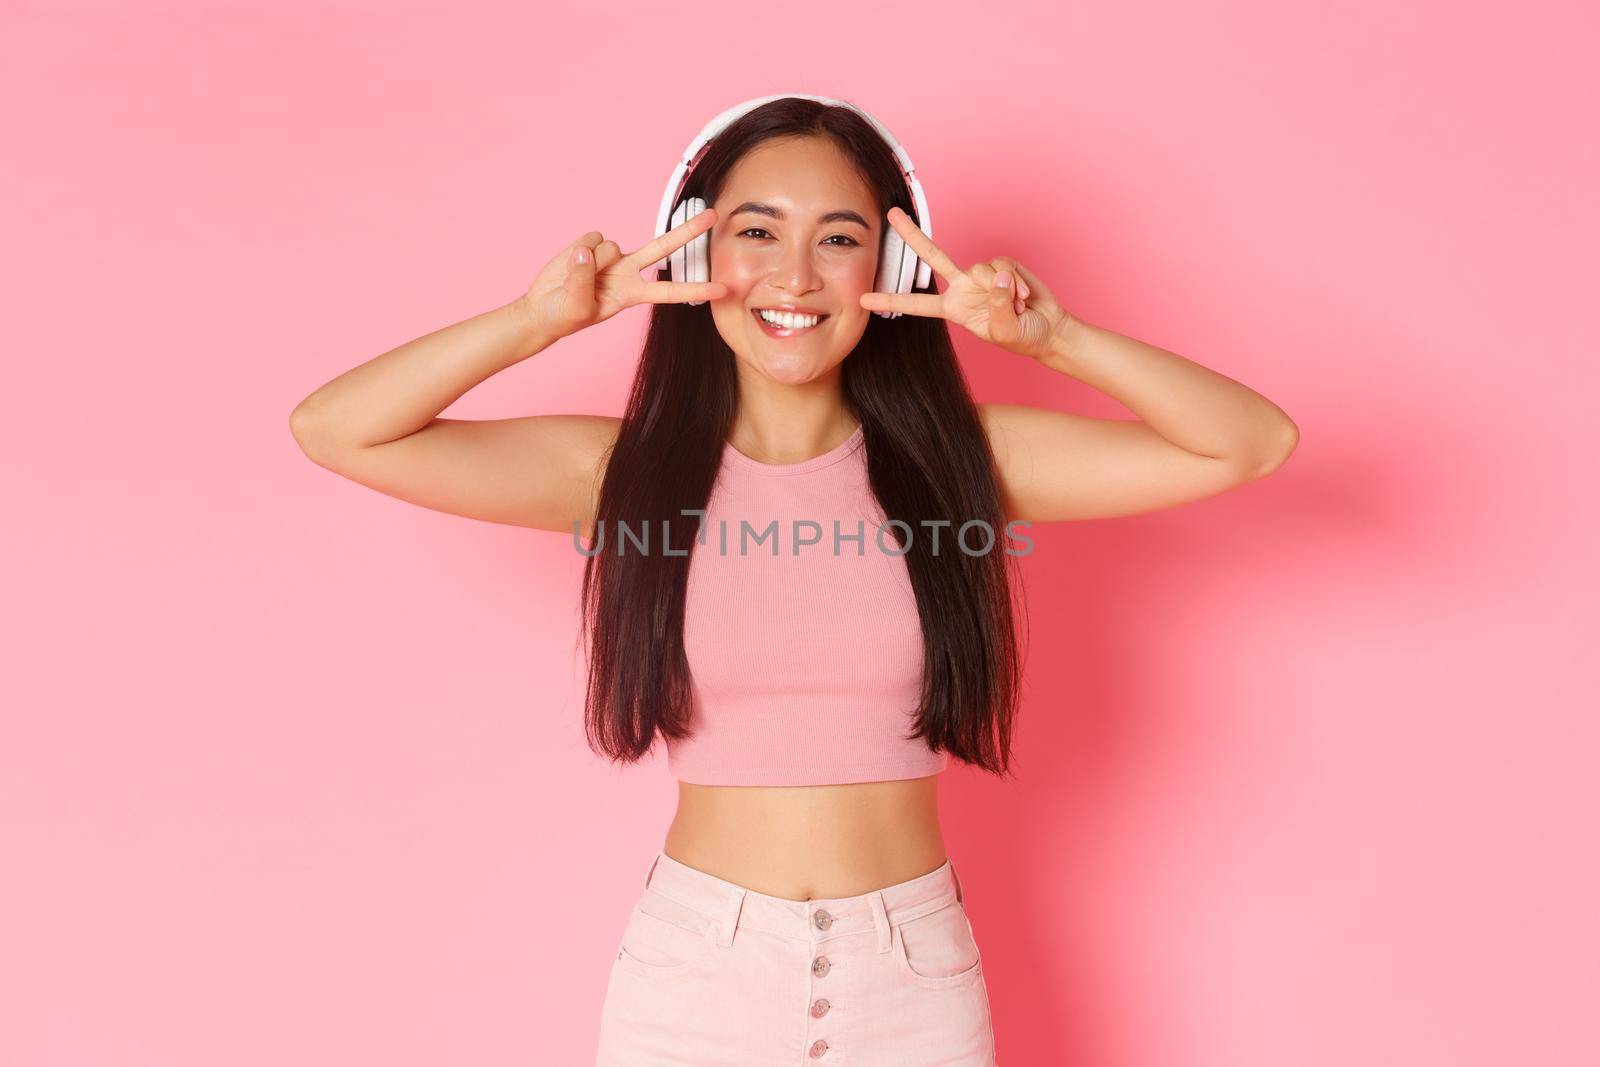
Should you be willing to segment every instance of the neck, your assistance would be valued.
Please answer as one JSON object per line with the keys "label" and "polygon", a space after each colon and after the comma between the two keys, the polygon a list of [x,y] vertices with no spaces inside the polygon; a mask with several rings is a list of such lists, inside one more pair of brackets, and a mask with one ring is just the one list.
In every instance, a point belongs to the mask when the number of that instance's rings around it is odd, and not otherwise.
{"label": "neck", "polygon": [[741,401],[728,436],[730,443],[745,455],[764,463],[783,464],[800,462],[825,453],[845,442],[860,425],[860,420],[844,406],[842,397],[837,396],[784,405],[749,405]]}

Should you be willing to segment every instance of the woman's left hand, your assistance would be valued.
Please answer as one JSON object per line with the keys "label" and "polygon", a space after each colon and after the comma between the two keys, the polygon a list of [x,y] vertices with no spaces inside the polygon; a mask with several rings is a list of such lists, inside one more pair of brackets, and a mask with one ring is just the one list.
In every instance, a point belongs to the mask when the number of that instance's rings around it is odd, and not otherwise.
{"label": "woman's left hand", "polygon": [[[1056,337],[1067,329],[1072,319],[1040,280],[1013,258],[1001,256],[962,271],[899,207],[892,207],[887,218],[904,242],[949,285],[944,293],[864,293],[860,299],[862,308],[941,318],[962,325],[978,337],[1017,354],[1037,360],[1051,354]],[[997,284],[1003,275],[1009,276],[1010,285]]]}

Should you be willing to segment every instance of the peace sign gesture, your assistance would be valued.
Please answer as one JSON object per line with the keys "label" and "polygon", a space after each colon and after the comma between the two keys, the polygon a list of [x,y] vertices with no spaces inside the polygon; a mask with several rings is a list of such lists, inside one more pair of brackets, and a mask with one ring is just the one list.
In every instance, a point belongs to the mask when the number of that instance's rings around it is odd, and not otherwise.
{"label": "peace sign gesture", "polygon": [[886,217],[906,244],[949,285],[944,293],[864,293],[859,300],[863,309],[883,310],[944,319],[960,324],[980,338],[1027,358],[1040,359],[1049,354],[1054,334],[1071,318],[1037,277],[1013,258],[1001,256],[963,271],[899,207],[891,207]]}
{"label": "peace sign gesture", "polygon": [[717,217],[715,210],[709,208],[625,256],[615,241],[603,240],[600,231],[589,231],[558,253],[542,270],[528,291],[520,298],[527,314],[555,337],[563,337],[600,322],[635,304],[715,300],[725,296],[728,288],[721,282],[689,283],[642,279],[639,273],[711,228]]}

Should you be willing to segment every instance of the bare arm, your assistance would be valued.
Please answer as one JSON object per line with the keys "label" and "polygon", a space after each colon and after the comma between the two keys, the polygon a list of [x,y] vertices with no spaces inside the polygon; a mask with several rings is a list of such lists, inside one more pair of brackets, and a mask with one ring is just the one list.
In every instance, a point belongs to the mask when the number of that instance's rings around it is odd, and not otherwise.
{"label": "bare arm", "polygon": [[554,414],[495,420],[439,419],[439,413],[475,385],[503,369],[543,351],[554,339],[530,316],[519,300],[428,334],[352,368],[310,394],[290,415],[291,432],[307,456],[320,466],[383,493],[431,509],[499,523],[570,532],[575,521],[585,529],[592,517],[600,467],[619,420],[607,416]]}
{"label": "bare arm", "polygon": [[426,335],[354,367],[311,393],[291,412],[290,429],[306,455],[318,465],[388,495],[432,509],[482,520],[571,533],[575,522],[583,533],[592,528],[600,480],[620,419],[601,415],[555,414],[496,420],[450,420],[437,415],[471,388],[509,366],[540,353],[555,341],[637,304],[718,298],[727,290],[719,283],[682,283],[642,280],[638,272],[711,227],[717,216],[709,209],[628,255],[592,230],[555,255],[525,294],[513,302]]}
{"label": "bare arm", "polygon": [[892,207],[885,217],[905,241],[950,287],[941,293],[862,294],[862,307],[938,317],[959,323],[977,336],[1083,382],[1115,398],[1140,417],[1134,420],[1099,419],[1023,405],[978,405],[997,466],[1007,517],[1040,522],[1125,516],[1197,500],[1262,477],[1279,467],[1298,444],[1298,428],[1282,409],[1248,387],[1180,355],[1085,322],[1069,314],[1038,276],[1009,255],[962,270],[901,208]]}
{"label": "bare arm", "polygon": [[1140,417],[1133,420],[1103,419],[1021,405],[979,405],[1002,478],[1008,516],[1041,522],[1116,517],[1153,511],[1209,497],[1271,473],[1285,461],[1298,442],[1298,428],[1280,408],[1243,384],[1177,354],[1078,320],[1066,319],[1042,365],[1078,379],[1114,397]]}

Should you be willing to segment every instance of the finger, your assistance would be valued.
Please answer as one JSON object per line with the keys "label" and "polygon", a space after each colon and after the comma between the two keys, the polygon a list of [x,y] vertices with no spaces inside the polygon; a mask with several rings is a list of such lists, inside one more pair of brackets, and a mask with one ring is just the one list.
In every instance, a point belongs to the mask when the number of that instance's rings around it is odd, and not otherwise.
{"label": "finger", "polygon": [[962,271],[916,224],[907,213],[897,207],[891,207],[887,216],[897,232],[909,247],[941,277],[949,282]]}
{"label": "finger", "polygon": [[580,236],[568,246],[565,251],[569,258],[572,251],[581,245],[593,249],[602,238],[601,231],[591,230]]}
{"label": "finger", "polygon": [[598,242],[599,234],[593,231],[575,242],[567,257],[567,271],[563,286],[573,298],[576,307],[587,308],[594,297],[595,258],[591,241]]}
{"label": "finger", "polygon": [[[1011,271],[1011,285],[1013,289],[1012,306],[1014,313],[1020,316],[1026,308],[1024,285],[1014,269],[1015,261],[1008,257],[1001,256],[990,261],[990,265],[994,268],[996,276],[1003,271]],[[994,278],[990,278],[989,284],[994,285]]]}
{"label": "finger", "polygon": [[645,283],[642,292],[642,302],[655,303],[676,303],[692,301],[704,301],[721,299],[727,296],[727,285],[719,282],[693,283],[679,283],[659,280]]}
{"label": "finger", "polygon": [[1012,266],[1022,282],[1028,284],[1030,294],[1049,291],[1043,281],[1039,278],[1024,265],[1019,262],[1013,261]]}
{"label": "finger", "polygon": [[1017,271],[1014,264],[1005,264],[1004,269],[1010,273],[1013,296],[1013,308],[1015,313],[1020,316],[1026,308],[1026,297],[1024,292],[1025,282]]}
{"label": "finger", "polygon": [[876,311],[891,311],[927,317],[943,317],[943,295],[920,293],[899,294],[869,292],[861,294],[860,303],[864,309]]}
{"label": "finger", "polygon": [[1013,268],[1017,280],[1016,281],[1018,295],[1025,300],[1031,296],[1031,287],[1022,275],[1020,271]]}
{"label": "finger", "polygon": [[611,240],[605,240],[594,248],[597,271],[607,269],[619,259],[622,253],[618,244]]}
{"label": "finger", "polygon": [[[1010,270],[1017,275],[1020,265],[1014,258],[1007,256],[999,256],[991,260],[990,264],[995,271]],[[1017,276],[1013,282],[1017,292],[1017,296],[1025,300],[1031,295],[1031,288],[1025,279]]]}
{"label": "finger", "polygon": [[[967,277],[981,289],[988,290],[992,288],[997,274],[1002,270],[1007,269],[1007,261],[1005,257],[998,257],[988,263],[975,263],[966,270]],[[1024,303],[1019,293],[1014,297],[1014,305],[1018,314],[1022,312]]]}
{"label": "finger", "polygon": [[996,268],[1010,270],[1014,276],[1013,285],[1016,290],[1016,298],[1014,305],[1019,316],[1026,310],[1028,300],[1032,294],[1033,287],[1028,284],[1027,278],[1032,276],[1022,264],[1012,257],[1001,256],[995,258],[992,262]]}
{"label": "finger", "polygon": [[1008,270],[998,272],[989,291],[989,332],[992,339],[1000,343],[1007,343],[1020,339],[1021,333],[1016,311],[1014,307],[1015,295],[1015,274]]}
{"label": "finger", "polygon": [[639,270],[664,258],[670,253],[711,228],[717,220],[715,209],[709,208],[655,238],[639,249],[623,257],[622,261]]}

